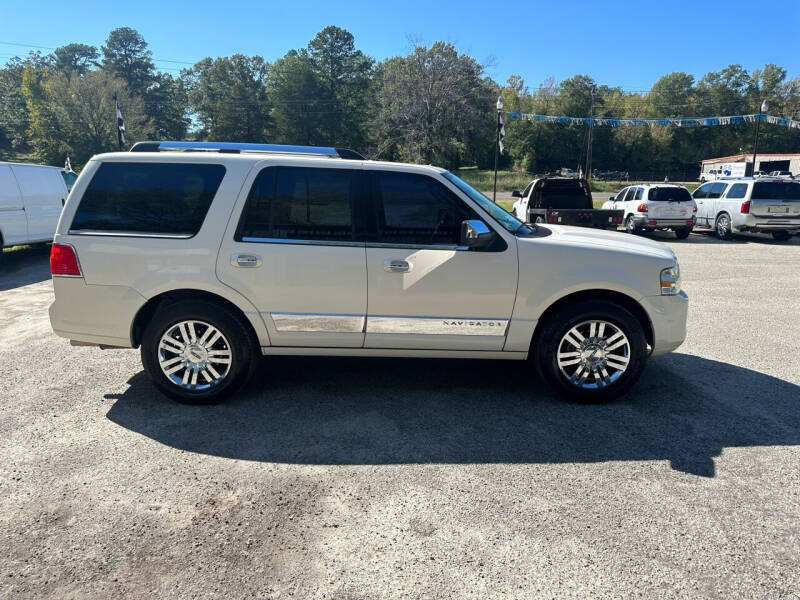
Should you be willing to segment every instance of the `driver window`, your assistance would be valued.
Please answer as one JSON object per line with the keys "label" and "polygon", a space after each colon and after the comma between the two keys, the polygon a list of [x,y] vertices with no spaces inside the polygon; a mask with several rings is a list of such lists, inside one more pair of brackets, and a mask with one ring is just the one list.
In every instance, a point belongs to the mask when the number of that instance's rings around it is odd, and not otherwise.
{"label": "driver window", "polygon": [[442,184],[427,176],[407,173],[375,171],[375,205],[378,234],[378,242],[392,244],[437,245],[458,246],[460,243],[461,225],[464,220],[480,218],[475,212]]}

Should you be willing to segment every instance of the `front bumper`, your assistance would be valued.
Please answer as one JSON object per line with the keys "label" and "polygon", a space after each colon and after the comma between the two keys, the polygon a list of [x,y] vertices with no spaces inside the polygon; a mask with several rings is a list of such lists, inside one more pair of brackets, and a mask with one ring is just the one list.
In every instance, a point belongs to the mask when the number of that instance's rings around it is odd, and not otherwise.
{"label": "front bumper", "polygon": [[648,315],[652,324],[654,336],[653,355],[665,354],[674,350],[682,344],[686,336],[686,325],[688,309],[688,296],[682,291],[673,296],[660,295],[643,297],[640,301]]}
{"label": "front bumper", "polygon": [[651,230],[666,228],[672,229],[677,228],[693,227],[696,222],[696,216],[693,215],[691,218],[672,219],[662,218],[651,218],[646,215],[634,214],[632,218],[634,223],[637,228]]}

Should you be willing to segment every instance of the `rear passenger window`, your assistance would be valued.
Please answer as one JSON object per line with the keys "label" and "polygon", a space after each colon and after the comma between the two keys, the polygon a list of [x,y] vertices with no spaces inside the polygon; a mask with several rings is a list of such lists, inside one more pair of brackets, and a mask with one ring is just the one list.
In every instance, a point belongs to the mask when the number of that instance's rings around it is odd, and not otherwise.
{"label": "rear passenger window", "polygon": [[725,198],[732,199],[738,199],[745,198],[747,190],[747,184],[743,183],[738,183],[732,185],[727,194]]}
{"label": "rear passenger window", "polygon": [[383,243],[425,245],[460,245],[461,224],[464,220],[480,218],[474,212],[447,188],[430,177],[415,174],[388,172],[375,172],[376,205],[378,232],[378,241]]}
{"label": "rear passenger window", "polygon": [[642,196],[643,188],[639,187],[637,188],[636,188],[634,200],[641,200]]}
{"label": "rear passenger window", "polygon": [[84,193],[72,222],[70,232],[86,231],[151,234],[190,237],[198,232],[225,173],[225,166],[212,164],[107,162],[100,165]]}
{"label": "rear passenger window", "polygon": [[349,169],[298,168],[292,167],[269,167],[261,171],[253,185],[235,239],[239,241],[257,241],[269,239],[353,241],[353,201],[354,171]]}

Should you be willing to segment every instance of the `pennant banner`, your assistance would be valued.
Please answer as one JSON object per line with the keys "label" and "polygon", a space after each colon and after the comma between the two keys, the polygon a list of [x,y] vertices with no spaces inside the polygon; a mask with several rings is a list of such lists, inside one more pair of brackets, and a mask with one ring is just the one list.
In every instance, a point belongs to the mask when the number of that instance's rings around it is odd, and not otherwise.
{"label": "pennant banner", "polygon": [[738,115],[711,117],[687,118],[633,119],[601,118],[591,118],[545,115],[515,112],[508,112],[507,115],[510,120],[518,119],[532,121],[582,126],[587,125],[614,127],[631,125],[692,127],[697,126],[710,126],[731,125],[761,121],[790,128],[800,129],[800,121],[761,113],[745,115]]}

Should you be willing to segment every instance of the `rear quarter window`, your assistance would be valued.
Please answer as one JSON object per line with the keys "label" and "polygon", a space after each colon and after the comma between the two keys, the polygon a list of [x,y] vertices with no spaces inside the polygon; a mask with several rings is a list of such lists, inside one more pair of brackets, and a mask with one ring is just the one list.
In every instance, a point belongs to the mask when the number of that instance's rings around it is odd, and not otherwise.
{"label": "rear quarter window", "polygon": [[70,232],[88,231],[163,235],[191,237],[199,231],[214,197],[225,174],[225,166],[215,164],[107,162],[100,165],[86,189],[73,219]]}
{"label": "rear quarter window", "polygon": [[771,182],[756,182],[753,187],[753,191],[751,195],[751,199],[784,200],[800,200],[800,183],[790,182],[773,181]]}

